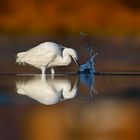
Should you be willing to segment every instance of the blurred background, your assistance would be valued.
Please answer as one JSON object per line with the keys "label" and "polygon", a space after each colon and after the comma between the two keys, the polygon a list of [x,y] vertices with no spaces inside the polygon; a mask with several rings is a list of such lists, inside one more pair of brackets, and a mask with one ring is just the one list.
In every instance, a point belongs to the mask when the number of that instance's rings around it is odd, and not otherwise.
{"label": "blurred background", "polygon": [[[0,72],[2,73],[7,72],[32,71],[32,68],[25,68],[19,67],[13,63],[15,63],[16,52],[25,51],[43,42],[48,41],[53,41],[67,47],[72,47],[78,50],[80,61],[83,64],[88,58],[88,54],[84,47],[83,49],[84,44],[92,45],[90,44],[94,42],[93,49],[98,55],[96,58],[96,71],[113,71],[117,70],[124,71],[135,71],[135,72],[140,70],[139,62],[140,40],[140,0],[81,0],[74,1],[54,0],[11,0],[1,0],[0,9],[0,66],[1,64]],[[86,35],[86,39],[81,38],[80,35],[81,32]],[[72,65],[70,69],[74,69]],[[33,70],[37,72],[39,71]]]}
{"label": "blurred background", "polygon": [[[93,140],[91,139],[100,140],[140,140],[140,125],[139,121],[140,115],[139,106],[140,80],[139,76],[140,72],[140,0],[56,0],[0,0],[0,140],[44,140],[48,139],[55,140]],[[85,83],[80,82],[77,95],[74,99],[68,100],[55,105],[49,106],[43,105],[29,97],[17,94],[15,84],[21,80],[24,84],[23,77],[27,80],[34,77],[34,75],[13,75],[10,73],[28,73],[40,73],[39,70],[30,66],[19,66],[15,64],[16,54],[19,52],[25,51],[45,41],[52,41],[67,47],[71,47],[77,50],[81,64],[85,62],[89,57],[88,51],[85,46],[93,46],[94,53],[98,53],[95,59],[95,70],[98,72],[111,72],[124,73],[126,75],[106,75],[86,76],[83,78],[92,78],[90,87],[85,79]],[[63,68],[56,68],[57,72],[62,71],[64,72],[77,70],[73,62],[70,66]],[[90,94],[91,87],[96,94]],[[73,77],[71,81],[73,83],[74,79]]]}
{"label": "blurred background", "polygon": [[77,34],[82,31],[83,32],[87,32],[91,34],[112,34],[110,35],[118,34],[122,34],[135,35],[140,33],[140,0],[85,0],[87,1],[82,0],[72,1],[74,0],[69,1],[61,0],[29,0],[31,1],[25,0],[1,0],[0,9],[0,29],[1,33],[18,34],[34,34],[59,35],[57,36],[64,35],[70,35]]}

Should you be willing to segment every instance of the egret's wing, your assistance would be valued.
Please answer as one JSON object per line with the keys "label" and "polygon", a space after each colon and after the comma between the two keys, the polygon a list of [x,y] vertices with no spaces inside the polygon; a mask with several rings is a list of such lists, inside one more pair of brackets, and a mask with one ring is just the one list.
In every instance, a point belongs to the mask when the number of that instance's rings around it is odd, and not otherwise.
{"label": "egret's wing", "polygon": [[53,60],[56,56],[57,55],[59,54],[59,50],[57,49],[52,48],[48,47],[44,48],[45,47],[36,47],[32,49],[30,49],[30,50],[26,52],[26,62],[33,65],[39,67],[39,66],[48,65],[52,60],[53,62]]}
{"label": "egret's wing", "polygon": [[59,51],[62,50],[58,47],[60,46],[55,43],[49,42],[44,42],[46,43],[42,43],[35,47],[30,49],[29,51],[28,49],[27,53],[30,55],[33,54],[37,56],[40,55],[44,56],[44,55],[49,53],[53,53],[57,54],[61,52]]}
{"label": "egret's wing", "polygon": [[34,56],[32,55],[37,56],[43,56],[49,53],[54,52],[54,50],[50,48],[45,47],[47,48],[40,47],[37,47],[33,48],[27,51],[27,55]]}

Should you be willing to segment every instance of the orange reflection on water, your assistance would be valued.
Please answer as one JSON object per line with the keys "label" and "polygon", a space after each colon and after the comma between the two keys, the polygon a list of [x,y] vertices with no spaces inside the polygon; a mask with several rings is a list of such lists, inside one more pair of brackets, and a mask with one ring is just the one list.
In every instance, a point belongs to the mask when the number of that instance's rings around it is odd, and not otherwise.
{"label": "orange reflection on water", "polygon": [[110,139],[121,140],[138,140],[139,136],[139,132],[140,128],[139,119],[140,112],[139,111],[139,103],[132,101],[127,102],[120,100],[107,99],[103,99],[98,101],[93,104],[85,106],[81,106],[80,104],[76,103],[73,105],[66,104],[66,106],[58,105],[60,106],[55,106],[47,108],[43,107],[44,106],[30,108],[30,110],[24,119],[23,124],[23,131],[25,139],[34,140],[42,140],[49,139],[53,140],[78,139],[88,140],[93,139],[112,140]]}

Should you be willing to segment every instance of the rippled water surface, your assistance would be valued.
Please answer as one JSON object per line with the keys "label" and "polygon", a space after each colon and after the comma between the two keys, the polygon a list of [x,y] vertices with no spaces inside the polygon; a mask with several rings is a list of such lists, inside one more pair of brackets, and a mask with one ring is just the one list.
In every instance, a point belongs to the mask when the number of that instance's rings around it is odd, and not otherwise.
{"label": "rippled water surface", "polygon": [[138,139],[140,135],[139,134],[140,127],[139,120],[140,114],[139,110],[140,88],[140,77],[137,75],[94,75],[90,74],[72,75],[62,75],[60,74],[53,77],[50,75],[43,76],[43,78],[40,74],[30,75],[25,74],[21,75],[1,75],[0,78],[0,127],[1,128],[0,135],[1,139],[7,140],[12,139],[27,139],[31,140],[50,139],[54,140],[57,139],[63,140],[61,139],[92,139],[90,138],[99,139]]}

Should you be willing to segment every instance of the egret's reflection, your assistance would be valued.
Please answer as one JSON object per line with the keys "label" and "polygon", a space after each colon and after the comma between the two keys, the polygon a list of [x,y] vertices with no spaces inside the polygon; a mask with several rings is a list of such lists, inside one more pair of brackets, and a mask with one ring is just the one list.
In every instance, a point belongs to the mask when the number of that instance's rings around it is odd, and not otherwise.
{"label": "egret's reflection", "polygon": [[20,81],[16,83],[17,93],[19,94],[26,95],[41,103],[46,105],[50,105],[55,104],[64,100],[73,98],[76,96],[77,92],[78,85],[79,81],[77,77],[73,85],[72,86],[72,81],[66,77],[47,77],[35,76],[31,79],[25,78],[24,79],[22,82]]}

